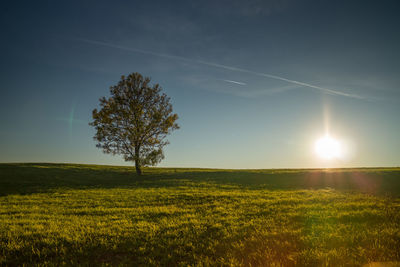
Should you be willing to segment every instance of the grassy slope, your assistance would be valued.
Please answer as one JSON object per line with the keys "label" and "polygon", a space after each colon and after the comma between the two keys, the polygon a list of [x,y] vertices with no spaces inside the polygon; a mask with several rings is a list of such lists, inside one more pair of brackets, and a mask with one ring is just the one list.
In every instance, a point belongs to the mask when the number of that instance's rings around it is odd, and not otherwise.
{"label": "grassy slope", "polygon": [[250,170],[172,169],[146,169],[143,178],[133,175],[134,168],[87,165],[59,164],[0,164],[0,265],[20,265],[27,263],[50,265],[87,265],[183,265],[257,265],[326,265],[330,266],[357,265],[375,261],[400,261],[400,169],[340,169],[328,171],[316,170]]}

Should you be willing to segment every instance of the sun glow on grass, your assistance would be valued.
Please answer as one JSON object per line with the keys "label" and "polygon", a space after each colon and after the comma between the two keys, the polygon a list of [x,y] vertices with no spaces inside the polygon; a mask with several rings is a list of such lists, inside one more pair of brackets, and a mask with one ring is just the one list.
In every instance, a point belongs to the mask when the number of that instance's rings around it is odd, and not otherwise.
{"label": "sun glow on grass", "polygon": [[315,151],[320,158],[328,160],[337,159],[343,156],[343,149],[341,143],[337,140],[333,138],[328,135],[325,136],[317,140],[315,144]]}

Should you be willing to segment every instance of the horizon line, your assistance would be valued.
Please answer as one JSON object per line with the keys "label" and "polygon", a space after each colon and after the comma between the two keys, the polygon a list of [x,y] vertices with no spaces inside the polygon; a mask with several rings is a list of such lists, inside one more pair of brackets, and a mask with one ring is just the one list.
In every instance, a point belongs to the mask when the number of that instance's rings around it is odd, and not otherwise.
{"label": "horizon line", "polygon": [[[221,170],[319,170],[352,169],[388,169],[399,168],[400,170],[400,165],[398,166],[364,166],[342,167],[289,167],[267,168],[230,168],[208,167],[179,167],[157,166],[146,166],[142,168],[165,169],[188,169]],[[0,162],[0,166],[2,164],[37,164],[60,165],[76,165],[97,166],[120,167],[136,168],[134,165],[115,165],[107,164],[85,163],[63,162],[21,162]]]}

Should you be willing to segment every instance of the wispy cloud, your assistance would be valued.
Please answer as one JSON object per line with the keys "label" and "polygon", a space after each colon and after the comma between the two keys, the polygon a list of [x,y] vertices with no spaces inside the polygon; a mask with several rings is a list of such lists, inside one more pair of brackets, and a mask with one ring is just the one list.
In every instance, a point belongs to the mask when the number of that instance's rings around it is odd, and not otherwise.
{"label": "wispy cloud", "polygon": [[[301,86],[293,84],[291,84],[286,86],[280,87],[279,87],[267,90],[262,90],[266,92],[263,94],[268,94],[279,93],[287,91],[296,89],[301,87]],[[261,93],[262,91],[260,90],[257,92]]]}
{"label": "wispy cloud", "polygon": [[263,73],[241,68],[200,60],[196,60],[184,57],[173,55],[155,52],[129,47],[114,44],[106,42],[99,41],[81,38],[75,38],[76,40],[91,44],[96,45],[132,52],[144,54],[176,60],[199,64],[222,69],[238,72],[251,74],[263,77],[282,81],[297,85],[302,87],[306,87],[318,90],[331,95],[343,96],[346,97],[366,100],[370,100],[363,96],[355,94],[348,93],[319,86],[304,82],[266,73]]}
{"label": "wispy cloud", "polygon": [[239,85],[246,85],[246,83],[236,81],[223,79],[220,81],[228,82],[226,83],[231,83]]}
{"label": "wispy cloud", "polygon": [[274,13],[279,13],[283,11],[290,5],[293,0],[270,0],[266,1],[254,0],[222,0],[218,1],[194,1],[193,5],[198,8],[211,15],[218,16],[225,15],[248,16],[266,16],[270,15]]}
{"label": "wispy cloud", "polygon": [[269,89],[265,89],[247,90],[237,90],[239,89],[233,90],[229,90],[222,89],[216,90],[217,92],[226,93],[241,97],[250,98],[255,98],[263,96],[270,95],[296,89],[302,87],[298,85],[295,85],[291,84],[286,86]]}
{"label": "wispy cloud", "polygon": [[220,64],[202,61],[196,61],[197,63],[215,67],[229,70],[239,72],[247,73],[255,75],[283,81],[294,84],[319,90],[332,95],[336,95],[354,98],[361,99],[367,99],[364,97],[359,95],[347,93],[323,87],[318,86],[303,82],[290,79],[279,76],[274,75],[265,73],[257,72],[245,69],[234,67],[224,65]]}

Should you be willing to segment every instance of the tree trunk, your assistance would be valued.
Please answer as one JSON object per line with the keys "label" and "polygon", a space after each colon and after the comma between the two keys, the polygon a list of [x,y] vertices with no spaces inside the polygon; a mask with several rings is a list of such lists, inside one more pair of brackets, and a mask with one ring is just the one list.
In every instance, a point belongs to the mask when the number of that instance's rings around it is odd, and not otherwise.
{"label": "tree trunk", "polygon": [[142,173],[140,165],[137,163],[137,160],[135,160],[135,166],[137,175],[141,175]]}
{"label": "tree trunk", "polygon": [[142,173],[140,163],[140,155],[139,151],[140,151],[138,146],[135,146],[135,166],[137,175],[141,175]]}

